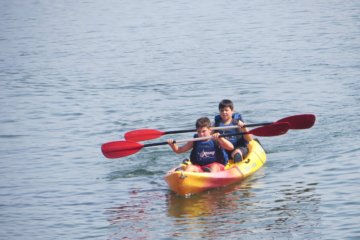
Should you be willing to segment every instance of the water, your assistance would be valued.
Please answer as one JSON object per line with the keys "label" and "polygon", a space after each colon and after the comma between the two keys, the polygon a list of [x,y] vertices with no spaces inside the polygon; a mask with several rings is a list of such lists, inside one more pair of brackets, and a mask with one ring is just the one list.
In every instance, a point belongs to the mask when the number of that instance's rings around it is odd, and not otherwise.
{"label": "water", "polygon": [[[359,153],[360,67],[360,5],[358,1],[133,1],[3,1],[0,8],[0,101],[1,107],[0,126],[0,239],[7,239],[284,239],[358,239],[360,235]],[[285,136],[260,139],[268,152],[268,161],[265,167],[244,182],[188,198],[179,197],[170,192],[163,178],[166,172],[188,155],[176,155],[166,146],[146,148],[129,157],[112,160],[105,159],[100,152],[100,144],[122,138],[126,131],[146,127],[164,130],[191,129],[197,117],[216,115],[218,102],[224,98],[231,98],[248,123],[266,122],[301,113],[314,113],[317,117],[316,125],[308,130],[288,132]],[[169,136],[177,139],[189,138],[189,134]]]}

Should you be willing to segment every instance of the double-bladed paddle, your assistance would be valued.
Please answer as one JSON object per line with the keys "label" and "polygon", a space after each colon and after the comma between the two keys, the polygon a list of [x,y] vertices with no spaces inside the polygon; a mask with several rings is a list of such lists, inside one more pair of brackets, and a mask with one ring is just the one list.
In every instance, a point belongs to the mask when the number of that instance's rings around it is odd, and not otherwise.
{"label": "double-bladed paddle", "polygon": [[[105,157],[110,158],[118,158],[123,157],[134,154],[143,148],[168,144],[168,142],[164,142],[144,144],[132,141],[116,141],[103,144],[101,148],[103,153]],[[221,134],[220,137],[225,137],[237,135],[247,134],[251,134],[257,136],[265,137],[276,136],[284,134],[289,130],[290,126],[288,123],[284,122],[277,123],[271,124],[253,129],[248,132],[244,132],[231,134]],[[207,137],[203,137],[188,139],[173,141],[177,143],[192,141],[199,141],[209,139],[213,137],[209,136]]]}
{"label": "double-bladed paddle", "polygon": [[[275,122],[270,122],[251,124],[246,124],[245,127],[251,127],[264,126],[276,123],[285,122],[289,123],[289,129],[306,129],[310,128],[314,125],[315,121],[315,115],[311,114],[298,114],[300,115],[295,115],[283,118]],[[128,131],[124,136],[126,140],[135,141],[142,141],[154,139],[158,138],[164,135],[191,132],[196,132],[196,129],[181,130],[171,131],[164,131],[153,129],[137,129],[139,130]],[[214,127],[211,129],[215,130],[235,128],[239,126],[229,126],[225,127]]]}

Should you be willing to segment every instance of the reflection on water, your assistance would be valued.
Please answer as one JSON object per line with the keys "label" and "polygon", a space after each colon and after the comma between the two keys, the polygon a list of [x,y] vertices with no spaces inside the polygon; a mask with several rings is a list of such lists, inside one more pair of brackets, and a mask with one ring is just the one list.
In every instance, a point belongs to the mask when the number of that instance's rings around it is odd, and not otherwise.
{"label": "reflection on water", "polygon": [[[253,183],[254,182],[249,181],[241,183],[222,188],[211,190],[207,192],[202,193],[187,197],[180,196],[170,192],[167,196],[168,215],[173,217],[180,218],[195,218],[201,216],[223,215],[224,214],[239,209],[241,203],[237,200],[240,198],[241,199],[249,198],[255,194],[250,191]],[[240,190],[240,195],[236,194],[230,194],[235,191]]]}
{"label": "reflection on water", "polygon": [[107,220],[113,227],[114,225],[116,230],[106,239],[130,239],[134,238],[139,239],[148,239],[145,227],[136,223],[140,222],[144,223],[144,219],[146,219],[145,211],[143,206],[139,204],[130,205],[122,205],[115,207],[106,210],[105,214],[109,215]]}
{"label": "reflection on water", "polygon": [[151,219],[152,217],[150,213],[151,212],[154,196],[155,195],[142,195],[143,193],[137,189],[135,189],[128,193],[130,197],[130,201],[125,202],[127,203],[117,205],[111,208],[105,209],[105,214],[110,225],[114,227],[114,231],[108,237],[108,239],[148,239],[150,238],[148,230],[150,226],[152,221]]}
{"label": "reflection on water", "polygon": [[245,181],[238,184],[216,189],[206,192],[188,197],[179,196],[173,193],[168,194],[166,200],[168,211],[168,215],[174,219],[173,227],[177,230],[174,234],[179,237],[190,238],[199,238],[214,239],[226,237],[226,236],[243,234],[250,231],[245,228],[229,228],[228,226],[234,225],[239,226],[247,220],[242,218],[242,213],[247,212],[253,205],[253,199],[256,199],[256,194],[252,188],[260,188],[260,184],[255,179],[250,178]]}
{"label": "reflection on water", "polygon": [[298,233],[310,238],[318,236],[315,232],[314,227],[318,226],[320,219],[318,215],[320,200],[316,192],[316,183],[307,185],[300,181],[295,189],[291,186],[285,186],[277,192],[276,196],[270,196],[266,198],[267,191],[255,181],[249,181],[241,184],[216,190],[186,198],[172,194],[167,195],[167,199],[168,215],[175,219],[174,225],[181,230],[177,232],[177,236],[188,237],[187,232],[197,233],[199,238],[218,238],[236,236],[251,237],[254,233],[266,236],[268,232],[272,232],[273,236],[285,237],[294,237]]}
{"label": "reflection on water", "polygon": [[[217,236],[211,229],[215,223],[219,223],[223,224],[227,215],[245,207],[252,204],[250,200],[255,194],[250,190],[255,183],[249,180],[239,184],[217,189],[211,191],[185,198],[167,190],[165,191],[134,189],[127,193],[129,196],[130,200],[112,207],[105,209],[104,213],[110,226],[114,229],[107,239],[148,239],[157,238],[155,234],[160,234],[171,238],[179,236],[188,237],[189,231],[184,231],[184,229],[191,229],[201,233],[202,237]],[[167,226],[155,233],[150,229],[159,228],[163,223]],[[169,221],[165,221],[168,216],[175,221],[170,221],[173,225],[169,227]],[[246,201],[239,201],[239,199],[249,199]],[[233,219],[228,219],[228,221],[233,221]],[[212,217],[215,222],[211,221]],[[161,201],[161,205],[157,204]]]}

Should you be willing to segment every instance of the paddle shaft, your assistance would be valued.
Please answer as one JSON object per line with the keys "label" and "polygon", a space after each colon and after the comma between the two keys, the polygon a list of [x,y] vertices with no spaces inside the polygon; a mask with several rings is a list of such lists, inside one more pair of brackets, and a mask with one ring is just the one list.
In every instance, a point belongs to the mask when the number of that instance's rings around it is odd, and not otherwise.
{"label": "paddle shaft", "polygon": [[[182,130],[166,131],[163,133],[164,135],[169,134],[188,133],[186,132],[195,132],[198,130],[196,129],[189,129],[187,130]],[[211,127],[212,130],[216,130],[231,129],[237,128],[240,126],[236,125],[231,125],[233,126],[214,127]],[[267,123],[263,123],[249,124],[243,126],[245,127],[250,127],[263,126],[272,124],[275,122],[265,122]]]}
{"label": "paddle shaft", "polygon": [[[214,137],[212,136],[205,136],[207,137],[202,137],[187,139],[178,140],[174,140],[173,143],[177,143],[193,141],[200,141],[210,139]],[[225,137],[234,136],[238,135],[251,134],[251,132],[241,132],[239,133],[221,134],[220,133],[219,137]],[[165,145],[169,143],[167,142],[159,142],[157,143],[153,143],[143,144],[143,147],[150,147],[154,146]]]}

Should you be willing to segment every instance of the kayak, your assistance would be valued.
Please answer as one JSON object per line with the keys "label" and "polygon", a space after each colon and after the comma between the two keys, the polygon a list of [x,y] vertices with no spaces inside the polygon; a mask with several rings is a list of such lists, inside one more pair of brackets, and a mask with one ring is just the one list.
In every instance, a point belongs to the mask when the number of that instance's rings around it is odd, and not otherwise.
{"label": "kayak", "polygon": [[225,170],[217,172],[190,172],[184,171],[180,168],[183,164],[168,171],[164,178],[171,190],[177,194],[185,196],[202,192],[215,188],[222,187],[241,181],[254,173],[264,165],[266,161],[266,154],[260,143],[256,140],[253,140],[248,143],[249,152],[245,159],[244,158],[241,162],[235,163],[231,159],[225,167]]}

